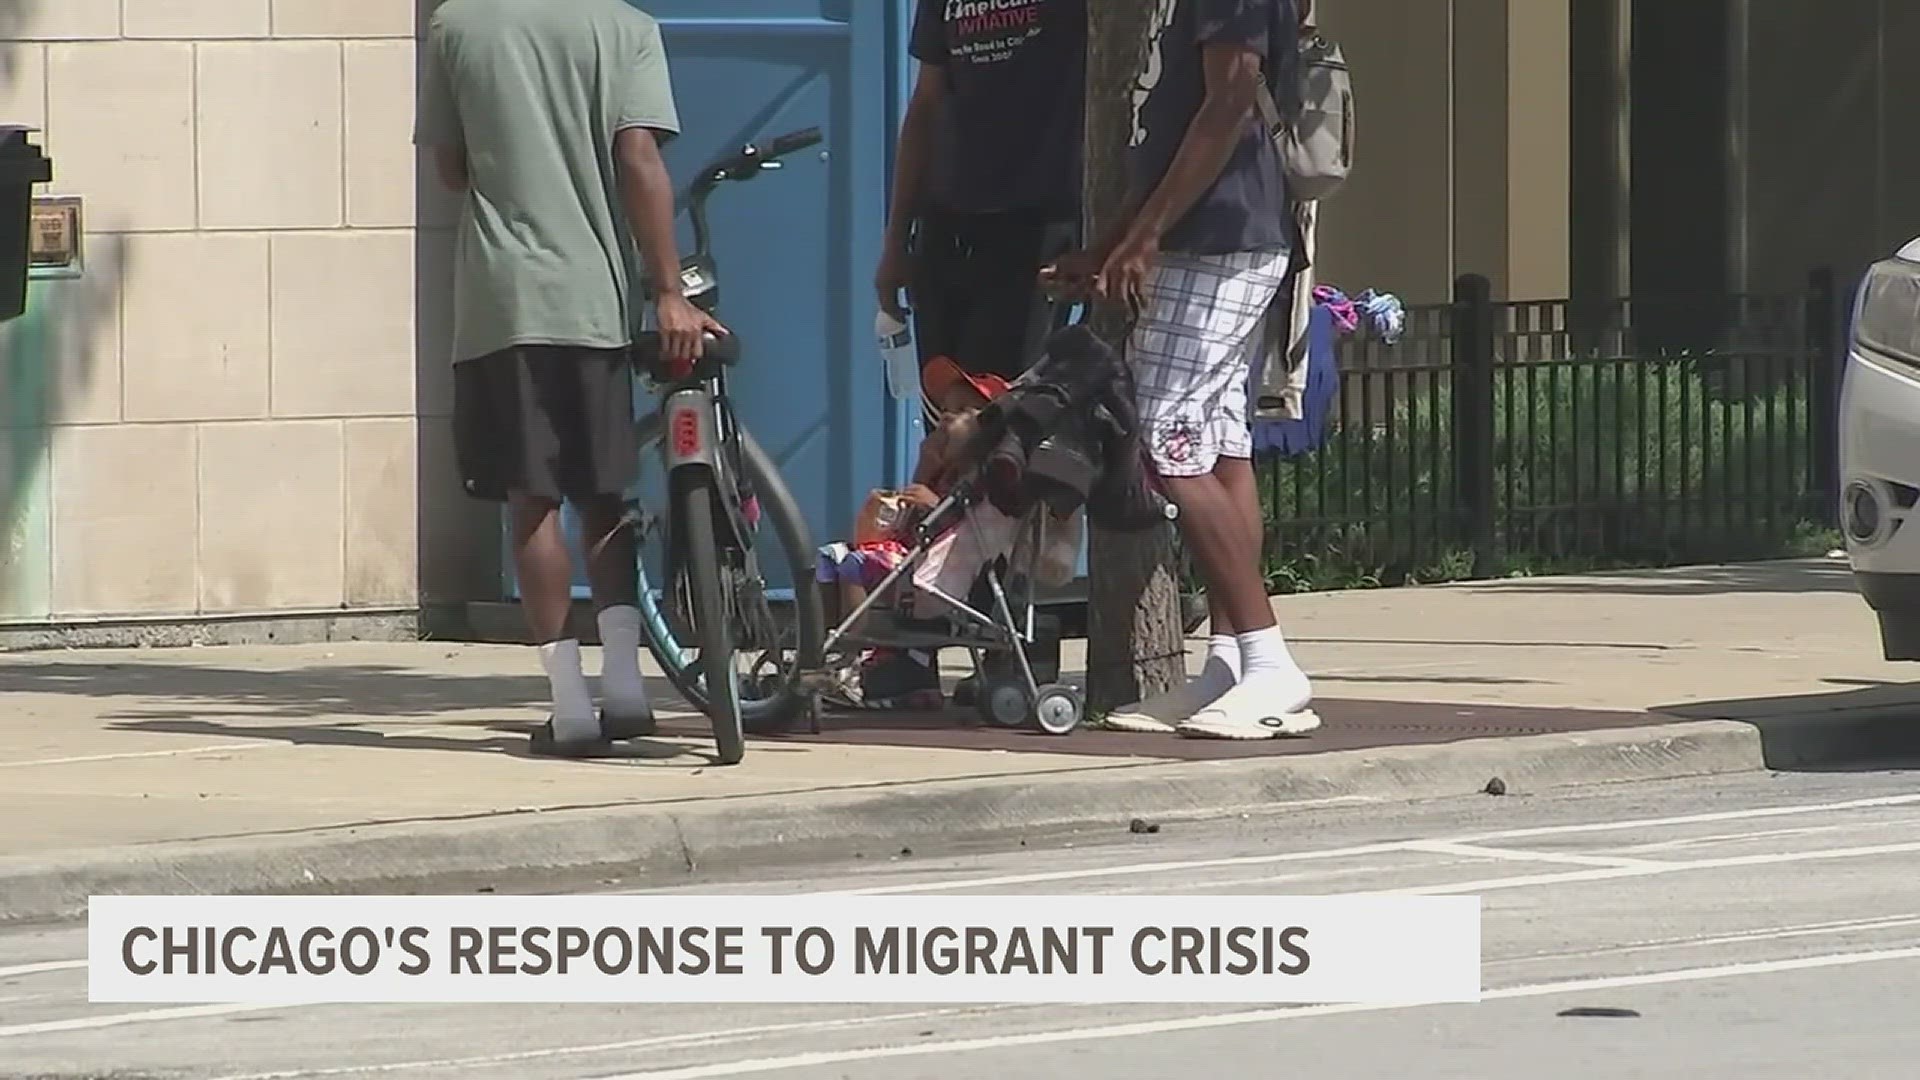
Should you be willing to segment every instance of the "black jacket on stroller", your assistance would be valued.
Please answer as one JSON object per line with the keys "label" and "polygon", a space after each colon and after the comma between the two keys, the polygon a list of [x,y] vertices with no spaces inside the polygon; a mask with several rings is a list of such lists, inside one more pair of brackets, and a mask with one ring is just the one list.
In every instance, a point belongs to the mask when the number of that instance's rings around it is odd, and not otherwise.
{"label": "black jacket on stroller", "polygon": [[1041,359],[1005,393],[981,411],[977,434],[964,451],[969,459],[983,462],[986,498],[1000,511],[1017,518],[1039,503],[1062,517],[1084,506],[1091,524],[1109,532],[1138,532],[1166,523],[1174,513],[1151,483],[1140,432],[1132,374],[1117,352],[1084,326],[1073,326],[1053,334]]}

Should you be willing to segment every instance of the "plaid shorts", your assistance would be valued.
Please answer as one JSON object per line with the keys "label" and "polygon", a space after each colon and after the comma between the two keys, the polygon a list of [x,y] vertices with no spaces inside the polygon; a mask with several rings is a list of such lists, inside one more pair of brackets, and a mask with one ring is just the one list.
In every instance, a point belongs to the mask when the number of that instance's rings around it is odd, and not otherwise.
{"label": "plaid shorts", "polygon": [[1253,362],[1263,346],[1265,322],[1285,282],[1290,260],[1286,249],[1217,255],[1164,255],[1148,278],[1142,309],[1126,351],[1135,377],[1139,414],[1151,460],[1161,476],[1190,477],[1210,473],[1221,458],[1252,458],[1249,387]]}

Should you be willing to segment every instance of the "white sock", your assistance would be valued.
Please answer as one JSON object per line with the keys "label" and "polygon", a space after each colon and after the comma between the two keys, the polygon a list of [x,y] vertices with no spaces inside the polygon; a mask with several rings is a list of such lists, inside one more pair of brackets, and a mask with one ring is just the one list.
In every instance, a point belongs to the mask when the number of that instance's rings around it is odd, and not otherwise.
{"label": "white sock", "polygon": [[1312,702],[1313,690],[1310,680],[1291,653],[1278,626],[1239,636],[1242,652],[1242,678],[1238,688],[1249,688],[1270,707],[1289,713],[1304,709]]}
{"label": "white sock", "polygon": [[1216,634],[1211,637],[1207,656],[1201,672],[1194,680],[1197,689],[1202,690],[1211,697],[1218,697],[1234,687],[1238,683],[1241,666],[1241,649],[1238,638],[1232,635]]}
{"label": "white sock", "polygon": [[1210,638],[1208,653],[1200,673],[1184,684],[1120,713],[1131,725],[1122,728],[1131,731],[1163,730],[1186,720],[1197,711],[1205,708],[1235,688],[1241,664],[1241,646],[1238,638],[1232,635],[1216,634]]}
{"label": "white sock", "polygon": [[1298,676],[1302,672],[1292,655],[1278,626],[1239,635],[1237,641],[1241,656],[1242,681],[1249,681],[1256,677],[1277,674]]}
{"label": "white sock", "polygon": [[1287,716],[1305,709],[1311,703],[1313,694],[1309,679],[1291,655],[1283,635],[1276,626],[1268,629],[1239,635],[1237,639],[1242,658],[1240,682],[1215,703],[1214,710],[1227,715],[1230,722],[1241,723],[1248,716]]}
{"label": "white sock", "polygon": [[600,732],[590,689],[582,668],[580,648],[578,640],[563,640],[539,646],[540,659],[549,679],[552,701],[552,726],[554,738],[561,742],[589,741],[599,738]]}
{"label": "white sock", "polygon": [[1208,667],[1221,666],[1232,676],[1233,681],[1238,681],[1242,670],[1242,648],[1238,637],[1231,634],[1213,634],[1210,639],[1208,654]]}
{"label": "white sock", "polygon": [[600,683],[604,703],[611,714],[632,718],[647,711],[648,697],[639,659],[642,635],[641,612],[634,606],[612,606],[602,610],[596,617],[604,651]]}

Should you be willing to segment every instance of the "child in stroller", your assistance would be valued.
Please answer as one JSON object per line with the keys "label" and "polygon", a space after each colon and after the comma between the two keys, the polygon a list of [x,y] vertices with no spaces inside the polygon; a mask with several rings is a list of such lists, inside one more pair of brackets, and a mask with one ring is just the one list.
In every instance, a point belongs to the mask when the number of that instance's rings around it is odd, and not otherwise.
{"label": "child in stroller", "polygon": [[818,576],[833,623],[827,648],[874,650],[854,688],[850,664],[835,672],[826,695],[833,704],[870,708],[937,707],[943,703],[932,655],[942,647],[965,647],[975,656],[975,703],[990,721],[1010,727],[1030,723],[1061,734],[1077,726],[1085,711],[1077,690],[1058,685],[1058,624],[1037,615],[1034,589],[1068,583],[1077,564],[1083,516],[1108,529],[1134,531],[1166,524],[1174,511],[1149,485],[1136,431],[1130,374],[1114,352],[1083,326],[1055,333],[1041,361],[1011,385],[992,376],[970,376],[948,360],[934,360],[922,374],[927,397],[939,414],[908,489],[873,493],[850,542],[821,549]]}
{"label": "child in stroller", "polygon": [[[855,522],[851,541],[826,545],[819,552],[817,575],[829,626],[847,621],[850,633],[858,634],[866,620],[848,618],[864,606],[870,591],[906,560],[916,525],[949,495],[967,472],[956,453],[973,439],[981,410],[1010,389],[1007,380],[995,374],[970,374],[949,358],[938,357],[922,369],[922,389],[931,411],[931,429],[921,447],[910,484],[899,491],[872,491]],[[856,672],[843,665],[830,699],[844,707],[928,708],[942,705],[936,650],[876,647]]]}

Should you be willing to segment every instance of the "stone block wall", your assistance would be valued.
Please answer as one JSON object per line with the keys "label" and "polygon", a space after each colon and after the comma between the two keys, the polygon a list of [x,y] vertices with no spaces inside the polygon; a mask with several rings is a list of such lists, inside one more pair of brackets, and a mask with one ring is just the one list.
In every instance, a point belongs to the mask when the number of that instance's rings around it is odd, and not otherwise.
{"label": "stone block wall", "polygon": [[422,535],[452,545],[459,533],[430,523],[477,520],[445,478],[423,506],[421,472],[450,468],[436,447],[446,427],[445,366],[419,319],[416,156],[410,144],[418,18],[414,0],[0,0],[0,121],[39,126],[56,178],[39,193],[83,199],[85,271],[76,278],[35,281],[28,316],[0,329],[0,622],[39,623],[418,609],[422,596]]}

